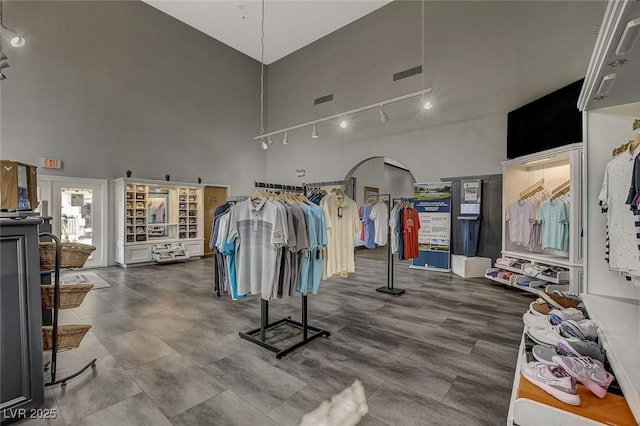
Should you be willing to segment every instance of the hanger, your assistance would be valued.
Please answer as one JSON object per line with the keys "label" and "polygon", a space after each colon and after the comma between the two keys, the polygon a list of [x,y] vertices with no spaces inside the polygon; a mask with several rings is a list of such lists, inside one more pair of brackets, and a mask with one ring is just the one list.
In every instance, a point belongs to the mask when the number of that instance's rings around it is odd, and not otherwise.
{"label": "hanger", "polygon": [[265,198],[265,194],[257,190],[251,194],[250,198],[252,201],[258,199],[263,199]]}

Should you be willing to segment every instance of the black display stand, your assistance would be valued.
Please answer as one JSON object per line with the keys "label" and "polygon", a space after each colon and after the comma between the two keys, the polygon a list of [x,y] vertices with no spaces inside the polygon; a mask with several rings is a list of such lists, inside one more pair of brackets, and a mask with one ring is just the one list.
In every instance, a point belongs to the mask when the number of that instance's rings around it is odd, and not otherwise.
{"label": "black display stand", "polygon": [[[388,263],[387,268],[387,285],[382,287],[376,288],[376,291],[397,296],[398,296],[406,292],[402,289],[394,288],[394,261],[392,252],[391,247],[391,241],[392,235],[390,226],[388,228],[387,255],[387,259]],[[389,214],[392,206],[391,194],[379,194],[378,197],[386,197],[388,202],[389,210]]]}
{"label": "black display stand", "polygon": [[[298,348],[322,336],[329,337],[331,332],[307,325],[307,296],[302,294],[302,322],[292,320],[290,316],[269,324],[268,315],[268,306],[269,302],[261,298],[261,324],[259,328],[246,332],[239,332],[240,337],[276,353],[276,358],[279,359]],[[302,329],[303,336],[302,340],[286,348],[280,348],[272,345],[266,342],[266,331],[280,326],[286,324]]]}
{"label": "black display stand", "polygon": [[75,373],[60,379],[56,379],[57,368],[58,336],[58,316],[60,296],[60,274],[61,248],[59,238],[50,232],[44,232],[39,234],[39,238],[46,237],[52,238],[56,245],[56,251],[54,275],[54,305],[52,310],[53,314],[53,322],[52,327],[53,333],[52,351],[51,360],[48,366],[51,372],[51,380],[44,386],[50,386],[58,384],[65,386],[67,381],[81,374],[90,367],[95,367],[97,359],[95,358]]}

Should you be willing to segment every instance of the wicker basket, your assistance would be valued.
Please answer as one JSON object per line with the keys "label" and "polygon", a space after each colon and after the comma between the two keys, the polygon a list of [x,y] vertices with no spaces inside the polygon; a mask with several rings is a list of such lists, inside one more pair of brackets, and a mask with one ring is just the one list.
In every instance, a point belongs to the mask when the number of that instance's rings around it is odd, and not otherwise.
{"label": "wicker basket", "polygon": [[[81,305],[87,293],[93,288],[93,284],[75,284],[71,285],[60,285],[60,294],[59,309],[68,309],[75,308]],[[54,303],[55,285],[41,285],[41,291],[42,307],[46,309],[53,309]]]}
{"label": "wicker basket", "polygon": [[[79,268],[83,267],[87,259],[96,248],[95,246],[84,244],[63,242],[65,243],[60,243],[61,249],[61,257],[60,268]],[[50,270],[55,269],[56,246],[56,242],[48,242],[44,243],[40,243],[40,263],[41,269]]]}
{"label": "wicker basket", "polygon": [[[79,324],[77,325],[59,325],[57,338],[58,342],[57,350],[59,351],[69,349],[78,348],[87,331],[93,326],[84,324]],[[43,350],[53,350],[53,326],[42,326]]]}

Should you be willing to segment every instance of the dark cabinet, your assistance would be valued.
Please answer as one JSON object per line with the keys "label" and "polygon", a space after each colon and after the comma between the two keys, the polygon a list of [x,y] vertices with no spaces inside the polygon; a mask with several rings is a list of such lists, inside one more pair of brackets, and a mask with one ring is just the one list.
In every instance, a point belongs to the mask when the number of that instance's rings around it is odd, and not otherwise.
{"label": "dark cabinet", "polygon": [[28,409],[41,406],[44,401],[41,300],[38,229],[42,219],[0,219],[0,409],[0,420],[7,419],[20,408]]}

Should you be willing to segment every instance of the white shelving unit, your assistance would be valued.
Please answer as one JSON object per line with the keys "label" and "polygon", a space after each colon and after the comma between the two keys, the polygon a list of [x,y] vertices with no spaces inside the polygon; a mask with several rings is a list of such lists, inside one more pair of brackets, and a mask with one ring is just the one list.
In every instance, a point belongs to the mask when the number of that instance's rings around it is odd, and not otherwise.
{"label": "white shelving unit", "polygon": [[[115,180],[116,196],[116,262],[123,266],[156,262],[163,262],[197,258],[202,256],[204,252],[202,185],[164,181],[119,178]],[[179,242],[186,252],[184,256],[173,256],[170,260],[167,256],[154,253],[153,247],[162,244],[171,244]],[[157,212],[161,205],[162,213]]]}

